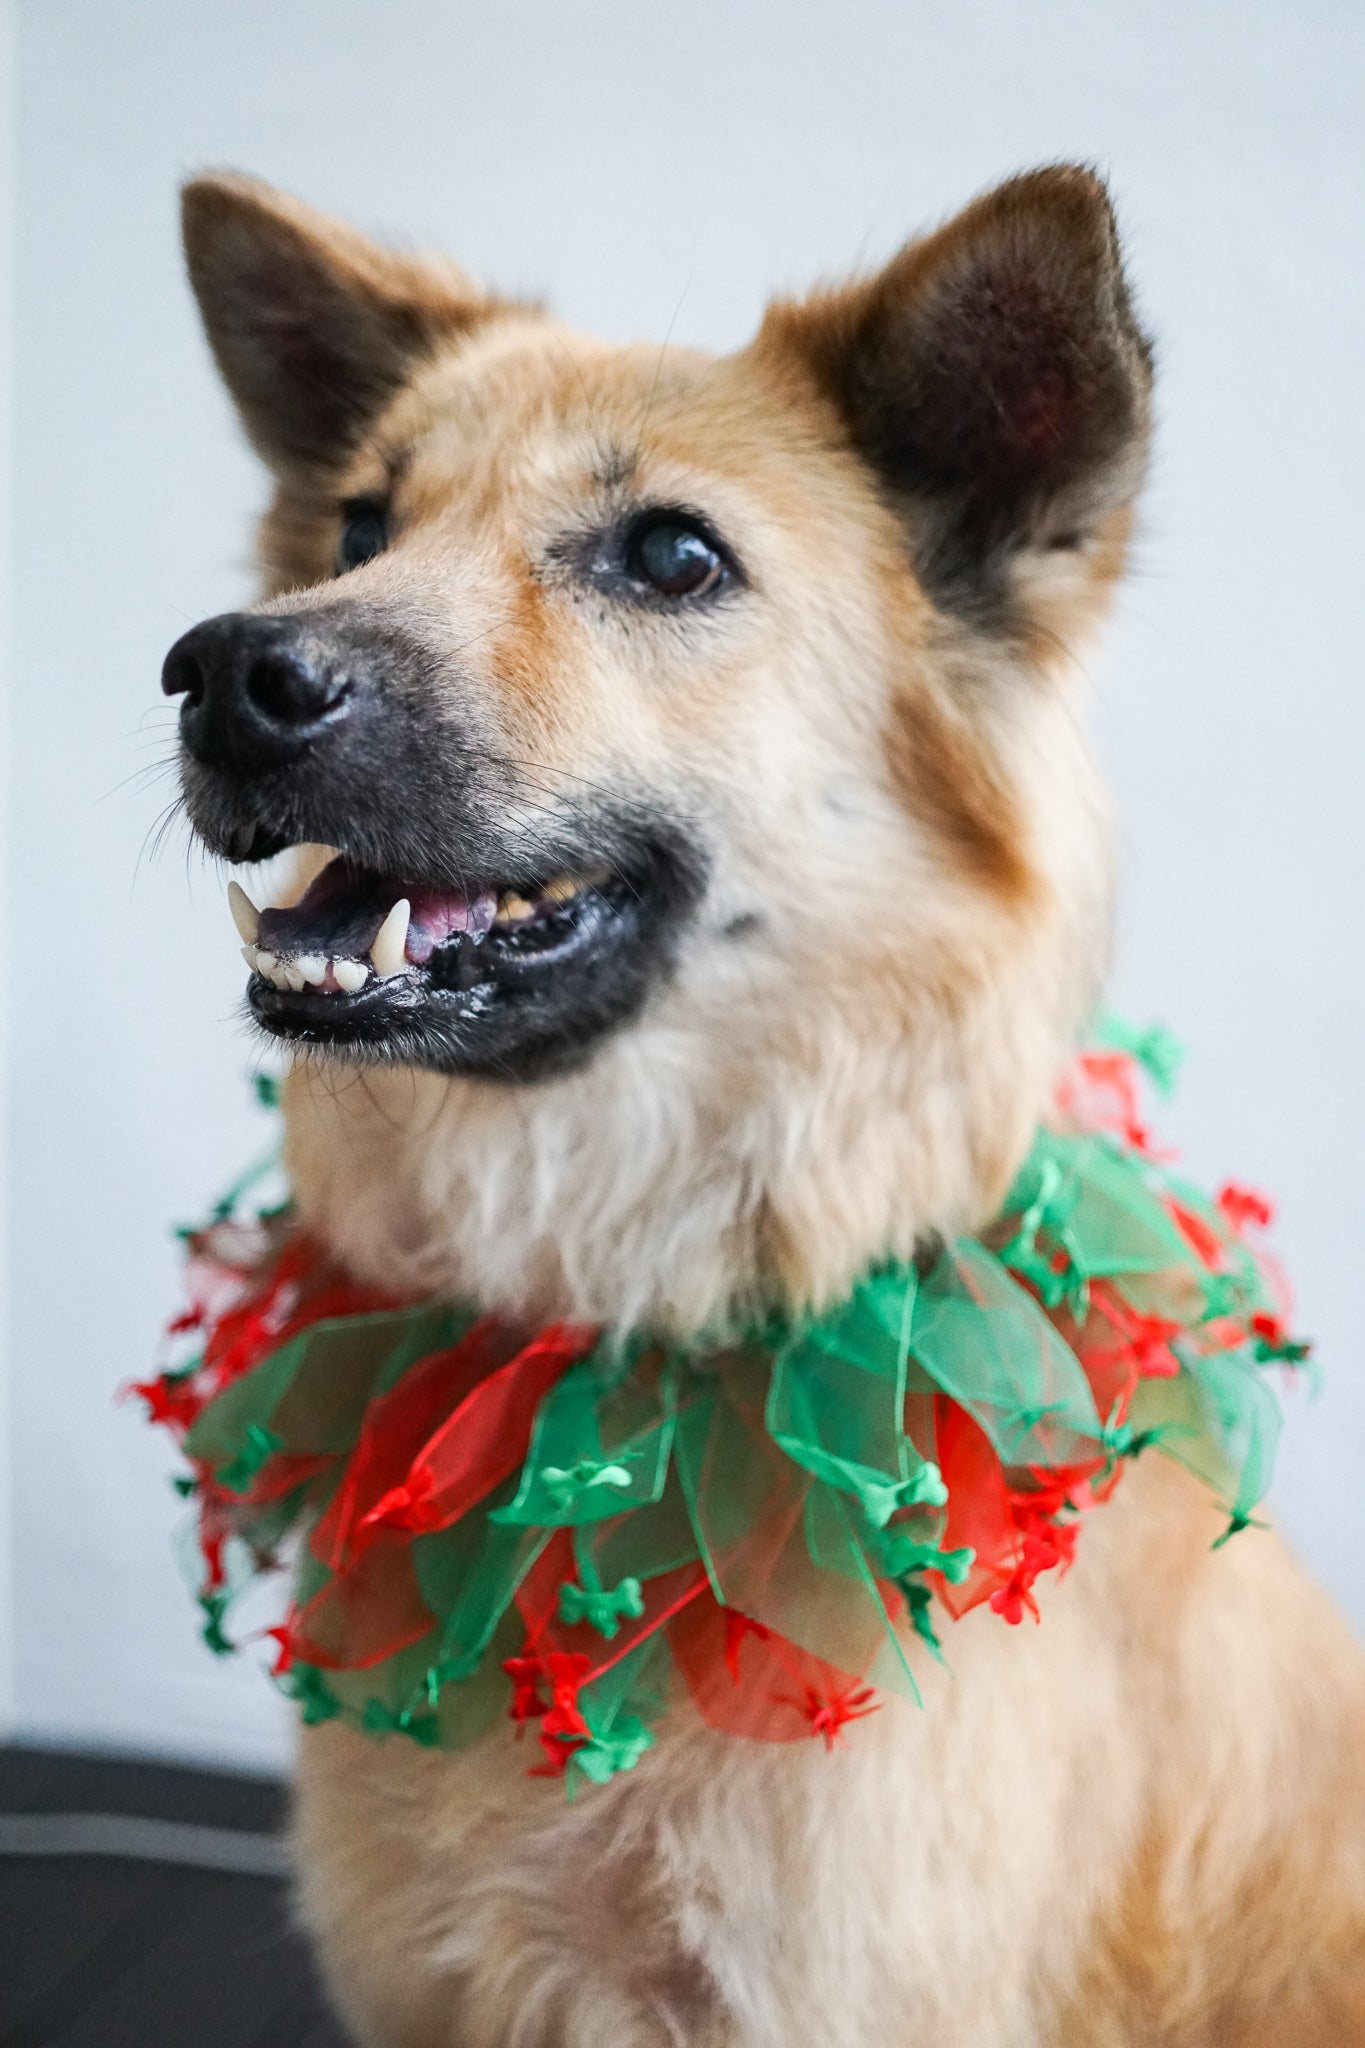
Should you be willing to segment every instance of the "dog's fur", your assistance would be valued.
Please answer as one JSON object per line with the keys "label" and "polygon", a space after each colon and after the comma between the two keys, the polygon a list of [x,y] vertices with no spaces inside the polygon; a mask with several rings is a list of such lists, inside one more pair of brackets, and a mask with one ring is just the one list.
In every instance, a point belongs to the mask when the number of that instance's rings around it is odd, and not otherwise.
{"label": "dog's fur", "polygon": [[[484,298],[451,267],[388,252],[256,184],[213,176],[186,189],[188,260],[219,364],[279,487],[263,528],[266,609],[378,618],[422,644],[424,717],[485,736],[527,832],[596,792],[682,820],[705,854],[706,887],[645,1007],[574,1071],[528,1084],[302,1061],[287,1083],[288,1162],[304,1219],[356,1276],[529,1315],[693,1329],[731,1308],[835,1299],[869,1260],[984,1221],[1002,1198],[1098,987],[1107,945],[1106,808],[1086,746],[1081,655],[1122,564],[1148,436],[1150,359],[1126,292],[1106,196],[1089,172],[1058,167],[1001,187],[869,281],[771,309],[754,343],[729,358],[586,342],[531,308]],[[1044,1591],[1040,1629],[974,1614],[950,1630],[951,1677],[927,1671],[922,1714],[890,1703],[833,1754],[714,1735],[678,1705],[637,1769],[569,1805],[501,1731],[461,1755],[316,1728],[301,1743],[297,1831],[304,1908],[358,2037],[385,2048],[1080,2048],[1305,2048],[1365,2041],[1365,1658],[1268,1532],[1210,1551],[1218,1516],[1193,1483],[1149,1457],[1085,1531],[1076,1570]],[[632,501],[701,506],[738,549],[746,582],[735,599],[687,617],[608,603],[576,580],[561,539]],[[392,491],[397,526],[387,552],[331,583],[340,502]]]}

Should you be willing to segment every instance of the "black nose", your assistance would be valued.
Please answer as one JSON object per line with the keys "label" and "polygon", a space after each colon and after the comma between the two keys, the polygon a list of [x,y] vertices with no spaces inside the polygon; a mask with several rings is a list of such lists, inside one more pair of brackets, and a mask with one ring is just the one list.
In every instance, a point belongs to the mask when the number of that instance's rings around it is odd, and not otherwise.
{"label": "black nose", "polygon": [[250,775],[287,764],[299,758],[348,708],[351,684],[343,665],[319,643],[314,620],[227,613],[202,622],[175,643],[163,663],[162,688],[168,696],[184,696],[179,722],[185,747],[201,763]]}

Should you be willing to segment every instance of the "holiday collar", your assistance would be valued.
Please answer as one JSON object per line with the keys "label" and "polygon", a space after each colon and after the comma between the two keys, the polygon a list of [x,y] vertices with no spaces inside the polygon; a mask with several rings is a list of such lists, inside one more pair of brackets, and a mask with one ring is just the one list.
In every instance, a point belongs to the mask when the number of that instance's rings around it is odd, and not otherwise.
{"label": "holiday collar", "polygon": [[1110,1496],[1128,1460],[1153,1445],[1197,1474],[1226,1505],[1229,1535],[1246,1524],[1269,1479],[1280,1415],[1264,1368],[1307,1355],[1286,1333],[1287,1291],[1260,1237],[1271,1216],[1262,1197],[1229,1184],[1210,1200],[1175,1175],[1155,1150],[1141,1113],[1139,1068],[1168,1087],[1175,1051],[1165,1032],[1136,1033],[1112,1023],[1069,1072],[994,1227],[909,1263],[878,1264],[828,1313],[777,1318],[687,1344],[566,1324],[531,1331],[452,1303],[397,1301],[347,1280],[282,1208],[259,1212],[241,1184],[187,1240],[190,1307],[171,1327],[171,1362],[137,1392],[180,1442],[190,1470],[176,1485],[197,1504],[198,1592],[210,1648],[229,1651],[228,1608],[245,1585],[293,1558],[292,1598],[276,1626],[274,1674],[309,1723],[333,1718],[458,1749],[503,1717],[540,1738],[535,1773],[602,1782],[647,1749],[670,1689],[682,1686],[710,1725],[749,1738],[835,1740],[889,1691],[916,1697],[915,1658],[941,1655],[937,1609],[954,1618],[985,1602],[1007,1625],[1038,1616],[1036,1581],[1069,1565],[1087,1512]]}

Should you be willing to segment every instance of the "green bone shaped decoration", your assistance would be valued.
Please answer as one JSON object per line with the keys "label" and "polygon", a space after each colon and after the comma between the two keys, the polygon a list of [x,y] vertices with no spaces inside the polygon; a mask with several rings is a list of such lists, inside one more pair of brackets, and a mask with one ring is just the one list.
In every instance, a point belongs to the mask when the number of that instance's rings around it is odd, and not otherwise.
{"label": "green bone shaped decoration", "polygon": [[244,1441],[235,1458],[218,1470],[217,1477],[220,1485],[232,1492],[245,1493],[249,1491],[254,1480],[271,1456],[283,1447],[283,1439],[268,1428],[253,1422],[247,1425]]}
{"label": "green bone shaped decoration", "polygon": [[559,1587],[559,1613],[565,1624],[571,1626],[585,1621],[609,1641],[618,1634],[623,1620],[641,1618],[646,1610],[640,1578],[629,1575],[612,1588],[565,1581]]}
{"label": "green bone shaped decoration", "polygon": [[492,1512],[491,1520],[539,1526],[570,1526],[615,1515],[625,1508],[659,1500],[666,1481],[675,1423],[672,1369],[664,1367],[655,1386],[629,1378],[604,1387],[596,1353],[570,1368],[543,1399],[515,1499]]}

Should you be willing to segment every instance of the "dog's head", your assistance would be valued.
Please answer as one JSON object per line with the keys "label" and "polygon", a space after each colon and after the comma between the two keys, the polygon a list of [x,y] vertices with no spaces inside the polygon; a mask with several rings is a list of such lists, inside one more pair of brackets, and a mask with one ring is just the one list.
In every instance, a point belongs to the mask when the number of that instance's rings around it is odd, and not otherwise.
{"label": "dog's head", "polygon": [[[819,1296],[872,1256],[989,1207],[1015,1164],[1093,989],[1104,939],[1104,837],[1068,670],[1120,567],[1148,436],[1149,355],[1131,310],[1104,188],[1083,168],[1049,168],[1005,184],[865,282],[771,309],[752,345],[729,357],[586,342],[530,307],[483,296],[450,266],[388,252],[256,183],[209,176],[184,194],[189,267],[220,369],[278,488],[263,527],[264,603],[199,625],[170,650],[163,684],[180,699],[184,784],[195,829],[228,862],[254,863],[294,845],[326,848],[302,897],[259,918],[239,899],[254,1016],[265,1030],[319,1050],[297,1091],[296,1171],[320,1210],[340,1178],[406,1181],[388,1237],[420,1244],[422,1274],[607,1314],[642,1305],[689,1318],[769,1284]],[[368,1111],[326,1083],[336,1061],[377,1067],[363,1098],[409,1135],[342,1173]],[[628,1304],[563,1216],[586,1201],[596,1229],[650,1271]]]}

